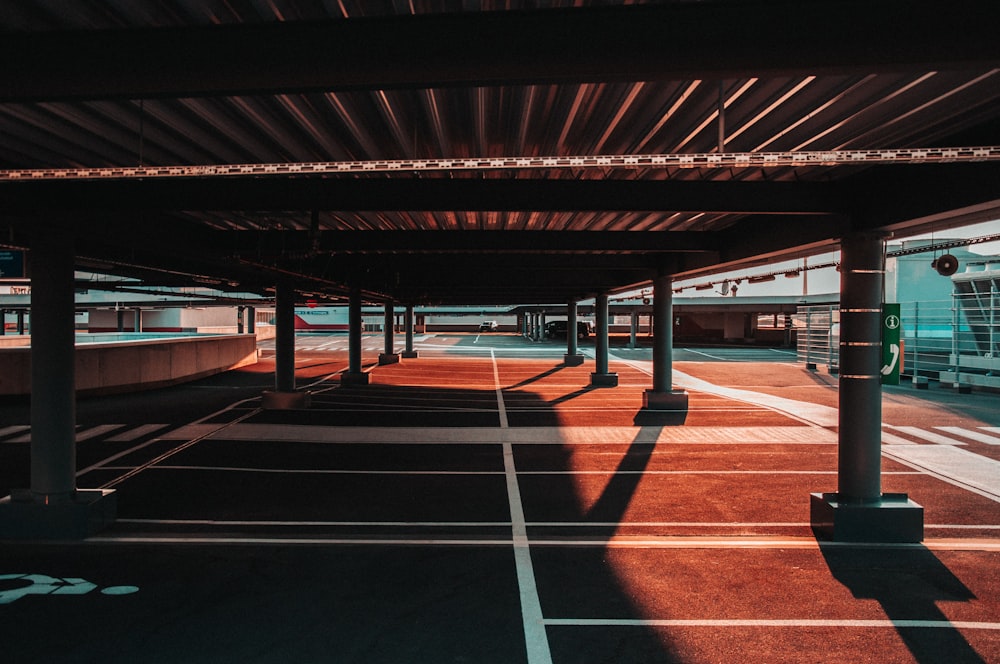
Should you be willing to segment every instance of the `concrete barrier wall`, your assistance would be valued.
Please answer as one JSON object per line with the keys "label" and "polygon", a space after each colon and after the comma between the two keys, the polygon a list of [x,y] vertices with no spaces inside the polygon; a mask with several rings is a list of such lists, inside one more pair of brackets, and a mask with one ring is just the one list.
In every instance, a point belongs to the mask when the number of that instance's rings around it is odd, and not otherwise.
{"label": "concrete barrier wall", "polygon": [[[76,346],[76,384],[78,394],[103,394],[161,387],[191,380],[257,362],[256,337],[249,335],[221,335],[208,337],[167,338],[141,341],[83,344]],[[30,348],[0,348],[0,395],[30,394]]]}

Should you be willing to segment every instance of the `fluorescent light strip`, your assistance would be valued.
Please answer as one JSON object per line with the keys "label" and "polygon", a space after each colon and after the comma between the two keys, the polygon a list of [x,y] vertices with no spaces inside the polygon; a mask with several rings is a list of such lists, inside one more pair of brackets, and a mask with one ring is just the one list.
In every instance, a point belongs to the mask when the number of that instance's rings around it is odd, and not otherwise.
{"label": "fluorescent light strip", "polygon": [[597,169],[617,168],[630,169],[669,168],[757,168],[867,164],[1000,161],[1000,146],[972,147],[807,151],[614,155],[437,159],[379,160],[320,162],[117,167],[56,169],[0,169],[0,181],[95,180],[229,177],[282,175],[297,176],[344,174],[473,170]]}

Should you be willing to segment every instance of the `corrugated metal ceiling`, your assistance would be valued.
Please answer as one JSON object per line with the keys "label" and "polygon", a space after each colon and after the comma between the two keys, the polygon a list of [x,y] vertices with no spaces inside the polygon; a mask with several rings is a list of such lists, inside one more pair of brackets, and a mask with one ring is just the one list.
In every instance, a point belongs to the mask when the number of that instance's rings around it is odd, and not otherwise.
{"label": "corrugated metal ceiling", "polygon": [[[148,165],[296,162],[430,158],[711,152],[718,150],[721,131],[726,151],[797,151],[930,146],[1000,118],[1000,69],[800,76],[760,79],[646,81],[319,92],[288,94],[0,104],[0,168],[85,167]],[[8,32],[117,29],[355,18],[359,17],[661,3],[560,1],[418,1],[181,0],[173,2],[140,2],[133,0],[26,0],[0,4],[0,28]],[[674,210],[643,212],[439,210],[386,211],[320,210],[319,231],[381,230],[718,231],[732,227],[743,215]],[[819,166],[770,169],[582,169],[392,174],[393,178],[729,181],[823,181],[843,179],[857,172],[857,167]],[[191,210],[182,216],[215,229],[310,229],[309,211]],[[387,178],[383,174],[351,177]]]}

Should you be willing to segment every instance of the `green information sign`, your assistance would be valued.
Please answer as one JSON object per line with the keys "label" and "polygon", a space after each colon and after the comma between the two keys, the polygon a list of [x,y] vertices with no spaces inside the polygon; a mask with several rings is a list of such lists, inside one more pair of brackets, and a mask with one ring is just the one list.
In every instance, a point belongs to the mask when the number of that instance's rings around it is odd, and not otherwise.
{"label": "green information sign", "polygon": [[898,385],[903,361],[903,355],[901,339],[901,330],[900,307],[899,303],[883,303],[881,321],[882,353],[881,384]]}

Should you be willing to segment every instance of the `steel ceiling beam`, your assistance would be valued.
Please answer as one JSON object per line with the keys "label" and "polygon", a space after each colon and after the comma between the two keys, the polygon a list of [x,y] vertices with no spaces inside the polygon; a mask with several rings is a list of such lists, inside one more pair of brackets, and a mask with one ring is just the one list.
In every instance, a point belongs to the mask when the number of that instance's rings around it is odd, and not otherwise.
{"label": "steel ceiling beam", "polygon": [[749,181],[594,180],[463,178],[298,178],[275,175],[256,178],[237,178],[88,181],[0,181],[0,211],[17,212],[45,209],[68,210],[128,210],[355,211],[683,211],[747,214],[818,214],[842,212],[842,203],[835,184]]}
{"label": "steel ceiling beam", "polygon": [[995,39],[995,26],[1000,23],[1000,4],[975,0],[884,0],[829,0],[804,5],[796,0],[723,0],[649,6],[599,7],[553,10],[450,13],[397,17],[174,28],[16,33],[5,33],[0,45],[0,102],[11,102],[264,94],[361,89],[389,89],[617,81],[713,79],[990,68],[1000,65],[1000,40]]}
{"label": "steel ceiling beam", "polygon": [[395,231],[325,231],[314,237],[309,231],[272,231],[236,233],[220,233],[216,247],[228,246],[234,251],[246,253],[257,252],[262,255],[299,254],[311,252],[328,255],[362,254],[366,256],[418,254],[431,254],[443,258],[454,254],[472,256],[473,261],[480,260],[480,255],[521,253],[534,254],[646,254],[703,252],[718,251],[718,234],[694,231],[680,232],[586,231],[430,231]]}

